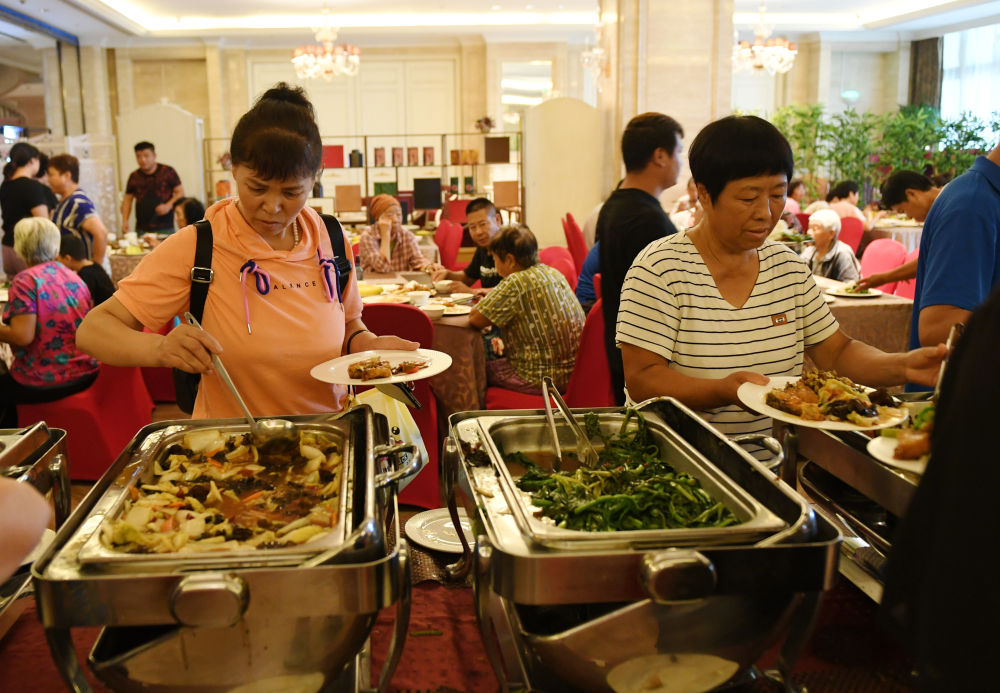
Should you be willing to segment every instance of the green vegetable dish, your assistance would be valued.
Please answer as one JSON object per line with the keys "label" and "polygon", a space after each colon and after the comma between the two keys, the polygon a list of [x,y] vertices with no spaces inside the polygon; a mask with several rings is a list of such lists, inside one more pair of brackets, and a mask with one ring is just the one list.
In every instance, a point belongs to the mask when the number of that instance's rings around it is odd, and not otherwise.
{"label": "green vegetable dish", "polygon": [[599,465],[592,469],[581,467],[572,472],[554,472],[541,467],[523,452],[504,454],[505,462],[523,465],[526,471],[516,482],[518,488],[531,494],[533,503],[560,528],[588,531],[611,531],[722,527],[736,524],[737,520],[731,511],[705,491],[698,480],[686,473],[679,473],[669,464],[661,459],[641,414],[629,408],[618,433],[606,436],[600,431],[597,414],[591,412],[585,415],[586,430],[591,439],[600,438],[604,448],[599,447]]}

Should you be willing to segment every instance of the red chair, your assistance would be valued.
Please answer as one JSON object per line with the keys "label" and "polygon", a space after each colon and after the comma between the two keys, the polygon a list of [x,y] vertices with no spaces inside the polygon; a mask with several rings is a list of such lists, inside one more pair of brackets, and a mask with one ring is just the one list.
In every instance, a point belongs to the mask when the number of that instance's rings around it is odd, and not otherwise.
{"label": "red chair", "polygon": [[601,274],[598,272],[593,275],[593,286],[596,299],[600,299],[602,294],[601,293],[602,286],[601,279]]}
{"label": "red chair", "polygon": [[444,210],[443,217],[454,223],[461,225],[466,222],[466,209],[471,200],[469,199],[451,199],[446,201]]}
{"label": "red chair", "polygon": [[458,264],[457,259],[463,236],[464,231],[462,225],[457,223],[450,223],[442,244],[439,244],[441,259],[441,263],[450,270],[457,271],[464,269],[464,265]]}
{"label": "red chair", "polygon": [[841,217],[841,230],[838,236],[838,240],[842,241],[850,246],[856,254],[860,245],[864,232],[864,224],[861,220],[854,217]]}
{"label": "red chair", "polygon": [[[866,277],[872,274],[885,272],[900,266],[906,261],[907,250],[903,244],[893,239],[887,238],[880,238],[872,241],[868,244],[863,252],[860,264],[861,276]],[[878,288],[885,293],[893,293],[898,282],[891,282]]]}
{"label": "red chair", "polygon": [[95,480],[101,477],[140,429],[152,421],[153,402],[146,388],[139,367],[122,368],[100,363],[100,371],[96,380],[88,389],[53,402],[37,404],[21,404],[17,405],[19,425],[23,427],[44,420],[50,427],[66,429],[70,476],[75,480]]}
{"label": "red chair", "polygon": [[435,230],[434,239],[435,243],[439,248],[443,247],[446,238],[451,226],[450,222],[443,218],[439,222]]}
{"label": "red chair", "polygon": [[[429,378],[413,381],[415,397],[424,405],[421,409],[410,410],[419,429],[429,457],[425,468],[402,491],[399,498],[400,503],[435,509],[441,506],[438,478],[438,458],[439,450],[437,420],[437,404],[429,384]],[[429,316],[420,309],[409,305],[376,303],[364,305],[362,318],[367,328],[378,335],[396,335],[419,343],[421,348],[432,348],[434,328]]]}
{"label": "red chair", "polygon": [[360,243],[355,241],[352,245],[352,260],[360,257]]}
{"label": "red chair", "polygon": [[564,232],[568,248],[572,256],[574,263],[577,276],[581,272],[587,255],[588,249],[582,232],[579,226],[573,217],[571,213],[567,213],[563,223]]}
{"label": "red chair", "polygon": [[[177,401],[172,369],[164,367],[140,367],[142,377],[150,396],[154,402],[173,402]],[[168,322],[157,332],[162,335],[166,335],[172,328],[172,322]],[[144,332],[153,332],[146,328],[142,328]]]}
{"label": "red chair", "polygon": [[[604,342],[604,322],[602,301],[599,297],[588,315],[582,332],[579,349],[565,395],[566,404],[574,408],[590,408],[614,406],[614,397]],[[488,410],[507,409],[544,409],[544,401],[541,395],[524,394],[498,387],[487,387],[486,406]]]}
{"label": "red chair", "polygon": [[800,212],[795,215],[802,227],[802,231],[804,232],[808,231],[809,225],[809,219],[810,215]]}
{"label": "red chair", "polygon": [[[914,278],[898,282],[895,289],[895,295],[906,298],[913,299],[915,295],[915,276]],[[907,255],[904,261],[904,264],[917,259],[919,254],[919,249],[916,249]]]}
{"label": "red chair", "polygon": [[542,263],[550,266],[560,271],[566,278],[571,288],[575,291],[578,278],[578,273],[569,250],[560,246],[550,246],[539,251],[539,258]]}

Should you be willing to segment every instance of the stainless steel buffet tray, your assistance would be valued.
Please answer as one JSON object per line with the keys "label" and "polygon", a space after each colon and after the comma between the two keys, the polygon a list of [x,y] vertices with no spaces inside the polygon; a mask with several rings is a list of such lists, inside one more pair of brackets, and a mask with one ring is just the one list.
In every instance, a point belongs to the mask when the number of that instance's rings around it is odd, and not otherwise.
{"label": "stainless steel buffet tray", "polygon": [[132,487],[153,481],[155,463],[164,461],[170,447],[183,442],[184,436],[192,430],[217,428],[225,434],[249,433],[249,423],[229,425],[224,427],[206,426],[193,422],[188,425],[176,425],[151,434],[131,456],[124,468],[102,495],[93,512],[70,542],[83,541],[78,557],[80,564],[94,566],[116,566],[172,564],[195,561],[199,565],[250,565],[284,560],[293,563],[343,543],[350,525],[349,486],[351,480],[350,465],[345,462],[352,457],[354,444],[348,427],[337,423],[303,423],[298,426],[299,431],[322,433],[334,439],[343,457],[338,496],[338,520],[328,533],[311,542],[295,546],[253,549],[139,554],[109,548],[102,540],[103,526],[118,519]]}

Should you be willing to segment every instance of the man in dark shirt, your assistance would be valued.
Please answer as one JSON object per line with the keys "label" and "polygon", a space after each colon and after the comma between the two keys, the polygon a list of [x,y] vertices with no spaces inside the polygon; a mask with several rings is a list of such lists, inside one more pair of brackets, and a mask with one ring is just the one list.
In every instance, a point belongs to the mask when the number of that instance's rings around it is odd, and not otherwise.
{"label": "man in dark shirt", "polygon": [[87,258],[83,240],[77,236],[66,234],[61,237],[59,255],[57,259],[66,267],[76,272],[88,287],[95,307],[99,305],[113,295],[115,291],[114,285],[103,268]]}
{"label": "man in dark shirt", "polygon": [[450,280],[458,283],[452,286],[452,292],[467,291],[476,280],[480,281],[483,293],[499,284],[502,279],[495,267],[492,254],[487,250],[490,242],[498,231],[502,223],[500,215],[491,200],[481,197],[470,201],[466,209],[467,224],[470,235],[477,248],[469,264],[464,270],[456,272],[444,269],[433,273],[434,282]]}
{"label": "man in dark shirt", "polygon": [[157,163],[154,145],[146,140],[135,144],[135,155],[139,168],[131,173],[127,182],[125,193],[121,208],[123,233],[129,229],[129,217],[134,200],[136,204],[136,232],[172,231],[174,222],[173,211],[175,203],[184,197],[184,190],[178,175],[172,167]]}
{"label": "man in dark shirt", "polygon": [[616,404],[623,405],[625,382],[621,353],[615,342],[616,329],[621,291],[626,274],[639,252],[652,241],[677,232],[658,200],[665,189],[676,184],[680,172],[683,130],[678,122],[663,114],[650,112],[636,116],[628,124],[622,136],[622,152],[627,175],[602,207],[597,221],[596,238],[599,243],[601,286],[605,324],[605,341]]}

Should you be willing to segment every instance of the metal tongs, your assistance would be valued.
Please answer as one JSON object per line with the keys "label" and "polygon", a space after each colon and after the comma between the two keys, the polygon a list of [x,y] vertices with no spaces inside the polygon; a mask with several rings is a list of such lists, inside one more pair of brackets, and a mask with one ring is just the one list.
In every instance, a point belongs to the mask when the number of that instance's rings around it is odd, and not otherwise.
{"label": "metal tongs", "polygon": [[951,328],[946,343],[946,353],[941,362],[935,387],[930,399],[935,405],[939,398],[941,386],[947,362],[952,352],[954,342],[956,338],[960,336],[964,330],[964,324],[960,323],[954,323]]}
{"label": "metal tongs", "polygon": [[598,455],[584,431],[579,425],[549,376],[544,376],[542,383],[542,393],[545,404],[546,416],[552,433],[556,456],[553,466],[554,471],[560,471],[562,458],[562,452],[551,406],[550,397],[554,398],[560,411],[567,422],[576,439],[577,449],[577,455],[584,467],[591,468],[596,468],[599,463]]}

